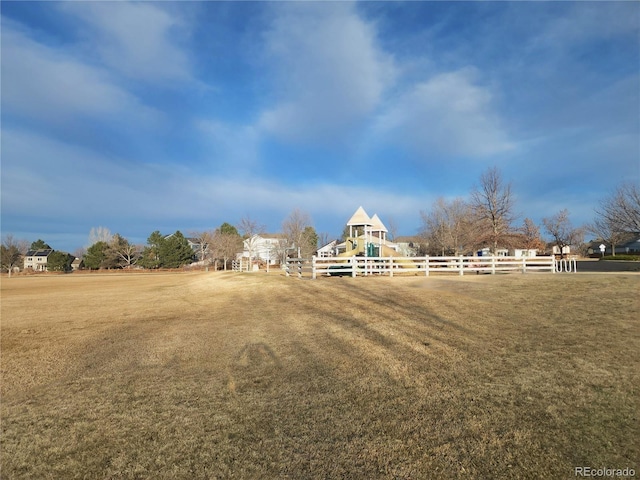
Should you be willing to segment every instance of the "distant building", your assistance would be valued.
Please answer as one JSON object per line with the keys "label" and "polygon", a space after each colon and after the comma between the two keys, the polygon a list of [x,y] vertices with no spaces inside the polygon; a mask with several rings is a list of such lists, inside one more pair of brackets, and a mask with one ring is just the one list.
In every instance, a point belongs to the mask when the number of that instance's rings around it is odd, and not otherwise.
{"label": "distant building", "polygon": [[334,256],[336,251],[337,242],[338,241],[334,240],[321,247],[317,250],[316,255],[321,258],[325,258],[332,257]]}
{"label": "distant building", "polygon": [[424,242],[424,240],[419,237],[413,236],[402,236],[394,239],[394,240],[397,245],[397,250],[402,256],[409,257],[413,257],[418,256],[421,247]]}
{"label": "distant building", "polygon": [[286,240],[282,234],[274,234],[270,235],[264,234],[257,234],[243,241],[243,251],[240,257],[249,258],[250,254],[253,260],[263,261],[272,265],[280,262],[284,254],[284,248]]}
{"label": "distant building", "polygon": [[34,271],[42,272],[47,271],[48,258],[53,251],[53,249],[41,249],[37,250],[29,250],[26,254],[24,258],[24,270],[30,269]]}

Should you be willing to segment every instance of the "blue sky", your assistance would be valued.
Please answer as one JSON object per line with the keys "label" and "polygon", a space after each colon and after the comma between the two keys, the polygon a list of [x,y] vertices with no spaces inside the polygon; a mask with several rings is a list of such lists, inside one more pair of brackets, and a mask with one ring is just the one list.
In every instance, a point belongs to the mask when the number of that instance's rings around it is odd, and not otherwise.
{"label": "blue sky", "polygon": [[317,231],[337,236],[358,205],[398,225],[398,234],[413,235],[420,226],[420,213],[439,197],[467,196],[485,169],[496,166],[513,185],[518,213],[537,222],[566,207],[576,225],[591,221],[596,204],[622,181],[640,182],[640,4],[633,2],[358,2],[143,2],[1,2],[2,233],[32,240],[42,238],[55,248],[72,251],[87,244],[91,227],[104,226],[142,244],[154,229],[166,233],[210,229],[249,216],[263,223],[268,231],[279,231],[282,221],[295,207],[311,214]]}

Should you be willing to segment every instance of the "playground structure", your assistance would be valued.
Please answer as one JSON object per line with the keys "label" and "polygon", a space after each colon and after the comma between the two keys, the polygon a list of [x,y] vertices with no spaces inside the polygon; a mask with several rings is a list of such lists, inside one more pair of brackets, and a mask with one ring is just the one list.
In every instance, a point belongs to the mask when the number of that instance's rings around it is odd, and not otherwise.
{"label": "playground structure", "polygon": [[383,259],[391,257],[395,257],[395,264],[397,268],[406,268],[411,269],[415,268],[415,262],[409,257],[403,257],[396,249],[396,244],[388,241],[386,237],[388,230],[376,213],[370,218],[361,205],[352,216],[347,223],[349,230],[349,234],[344,243],[338,246],[338,249],[344,245],[344,252],[336,254],[337,258],[350,258],[354,257],[377,258]]}
{"label": "playground structure", "polygon": [[552,256],[519,257],[511,256],[438,256],[410,257],[404,256],[396,250],[397,244],[386,239],[388,231],[377,215],[369,217],[362,207],[359,207],[347,223],[349,234],[343,243],[336,246],[333,256],[314,257],[310,259],[288,259],[285,268],[286,276],[294,275],[300,278],[309,273],[314,280],[318,276],[350,276],[387,275],[392,277],[399,274],[426,275],[452,273],[460,275],[486,273],[495,274],[499,272],[576,272],[575,260],[559,262]]}

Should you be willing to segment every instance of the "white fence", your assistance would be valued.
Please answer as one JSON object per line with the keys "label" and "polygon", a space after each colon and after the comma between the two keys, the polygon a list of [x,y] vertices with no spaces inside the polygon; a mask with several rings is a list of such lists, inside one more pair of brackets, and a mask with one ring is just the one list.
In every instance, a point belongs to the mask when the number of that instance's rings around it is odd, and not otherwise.
{"label": "white fence", "polygon": [[[348,275],[353,277],[377,274],[391,276],[408,273],[425,275],[445,273],[452,273],[460,275],[469,274],[508,272],[541,272],[545,271],[553,273],[557,271],[576,272],[575,260],[556,261],[553,256],[545,257],[389,257],[354,257],[343,258],[336,257],[330,258],[313,257],[311,263],[312,278],[324,275],[329,276]],[[300,277],[304,274],[301,259],[293,259],[288,275],[294,272]]]}
{"label": "white fence", "polygon": [[302,278],[304,272],[311,272],[313,278],[315,278],[315,274],[313,270],[313,259],[295,258],[288,258],[285,264],[285,268],[284,268],[286,276],[296,275],[298,278]]}

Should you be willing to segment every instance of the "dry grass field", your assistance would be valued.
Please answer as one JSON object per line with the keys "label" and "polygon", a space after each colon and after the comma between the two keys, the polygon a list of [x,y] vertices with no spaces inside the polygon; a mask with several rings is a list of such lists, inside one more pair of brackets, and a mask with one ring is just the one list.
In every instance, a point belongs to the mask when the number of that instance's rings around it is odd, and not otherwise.
{"label": "dry grass field", "polygon": [[1,479],[145,478],[164,479],[267,478],[402,478],[423,479],[574,478],[575,466],[640,469],[640,312],[638,275],[546,274],[384,278],[325,278],[313,281],[266,274],[178,273],[174,274],[86,275],[3,278],[1,285],[2,422]]}

